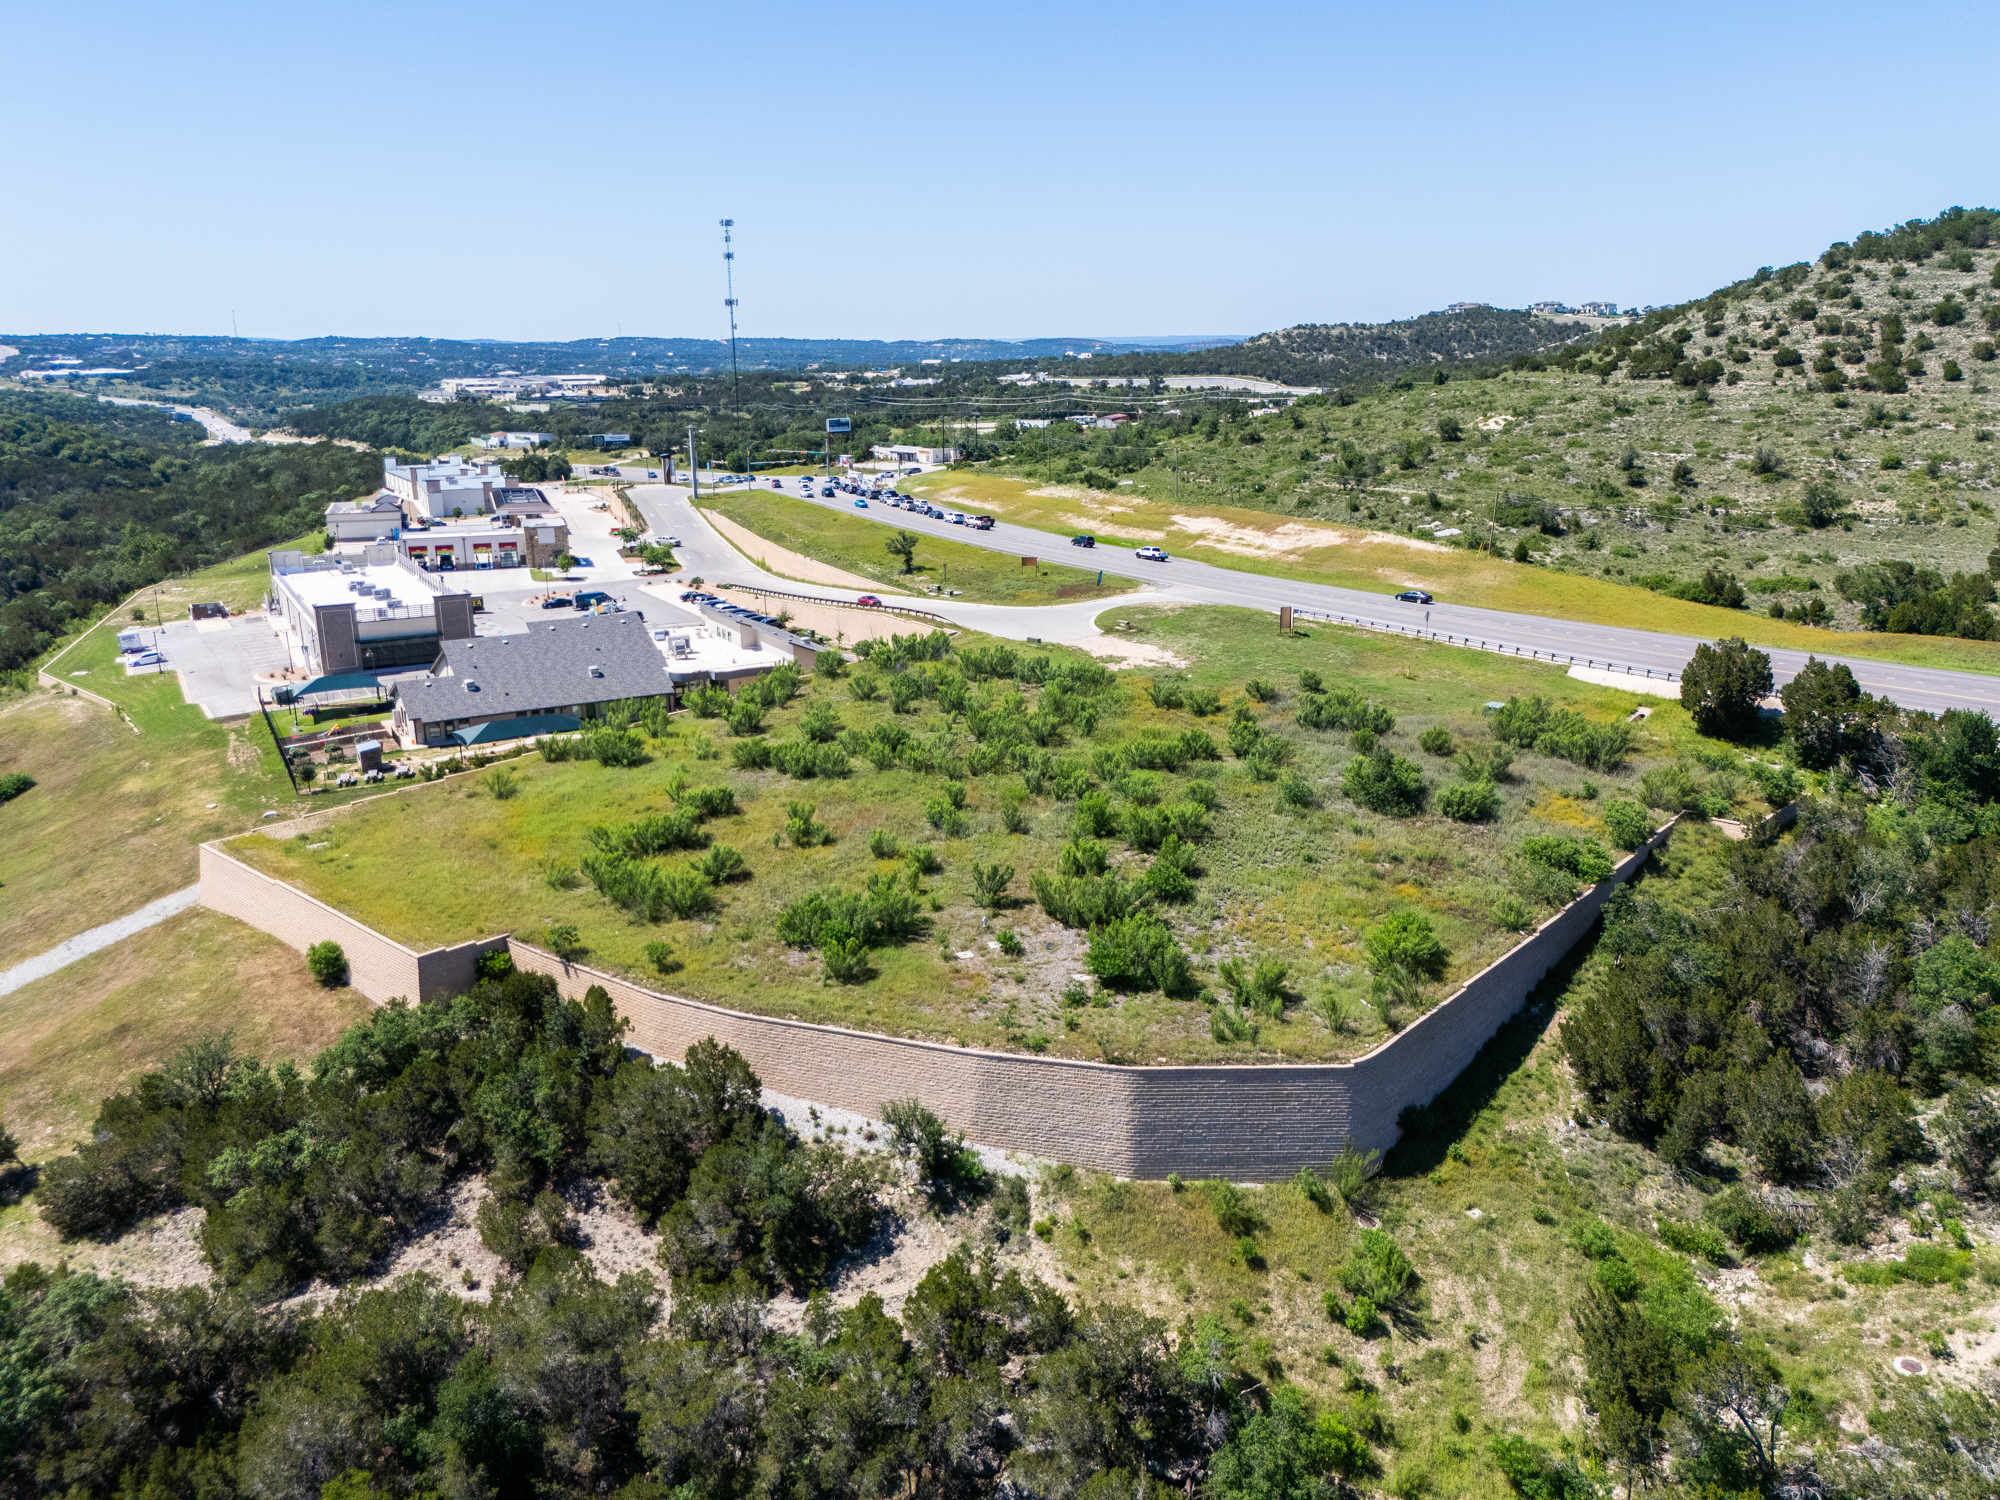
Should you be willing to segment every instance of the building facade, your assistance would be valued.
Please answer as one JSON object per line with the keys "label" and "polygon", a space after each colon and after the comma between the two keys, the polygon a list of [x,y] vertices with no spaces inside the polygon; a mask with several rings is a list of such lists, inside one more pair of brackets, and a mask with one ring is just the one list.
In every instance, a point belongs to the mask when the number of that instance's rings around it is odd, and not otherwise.
{"label": "building facade", "polygon": [[401,670],[435,661],[443,642],[473,637],[474,603],[472,595],[420,570],[391,543],[366,547],[360,560],[329,554],[309,557],[297,551],[271,551],[271,596],[302,666],[314,676]]}
{"label": "building facade", "polygon": [[495,495],[511,486],[499,462],[443,459],[424,464],[397,464],[394,459],[384,459],[384,486],[400,503],[407,517],[414,522],[484,514],[494,509]]}

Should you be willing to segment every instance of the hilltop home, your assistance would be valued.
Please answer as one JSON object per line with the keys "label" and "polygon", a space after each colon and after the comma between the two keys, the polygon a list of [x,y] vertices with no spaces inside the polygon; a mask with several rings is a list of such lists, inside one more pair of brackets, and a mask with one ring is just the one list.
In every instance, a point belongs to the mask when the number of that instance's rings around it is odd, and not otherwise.
{"label": "hilltop home", "polygon": [[397,680],[391,727],[403,744],[413,747],[467,745],[575,730],[616,701],[661,699],[673,692],[665,661],[642,617],[633,612],[535,624],[524,633],[445,641],[430,674]]}

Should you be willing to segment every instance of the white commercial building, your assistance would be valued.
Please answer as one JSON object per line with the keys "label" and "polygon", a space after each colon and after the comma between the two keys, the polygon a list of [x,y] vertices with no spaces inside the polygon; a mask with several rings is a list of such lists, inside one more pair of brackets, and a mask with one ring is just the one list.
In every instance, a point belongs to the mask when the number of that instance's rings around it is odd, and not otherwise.
{"label": "white commercial building", "polygon": [[326,530],[335,542],[364,541],[393,538],[404,524],[406,519],[401,501],[387,489],[365,500],[331,503],[326,510]]}
{"label": "white commercial building", "polygon": [[493,510],[498,494],[512,485],[498,462],[442,459],[425,464],[398,464],[393,458],[384,460],[384,485],[401,503],[407,516],[413,520],[447,519],[455,514],[476,516]]}
{"label": "white commercial building", "polygon": [[553,441],[554,434],[543,432],[496,431],[474,438],[475,445],[485,449],[530,449]]}
{"label": "white commercial building", "polygon": [[440,641],[469,638],[474,634],[474,597],[438,575],[422,572],[392,544],[366,547],[359,561],[332,554],[309,556],[297,551],[271,551],[271,594],[305,668],[316,676],[391,671],[430,665],[437,658]]}
{"label": "white commercial building", "polygon": [[888,460],[900,463],[946,464],[958,461],[961,455],[959,449],[946,447],[920,447],[900,444],[884,445],[871,445],[871,456],[879,460]]}
{"label": "white commercial building", "polygon": [[567,551],[569,533],[563,520],[518,522],[508,517],[489,522],[444,524],[402,533],[396,543],[400,553],[425,572],[501,569],[525,566],[554,567],[556,557]]}

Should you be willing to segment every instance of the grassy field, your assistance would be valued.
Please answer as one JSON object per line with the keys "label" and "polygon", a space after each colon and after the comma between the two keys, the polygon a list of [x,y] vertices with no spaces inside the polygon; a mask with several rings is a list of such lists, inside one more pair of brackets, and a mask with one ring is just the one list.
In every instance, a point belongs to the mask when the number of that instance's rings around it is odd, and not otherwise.
{"label": "grassy field", "polygon": [[[55,675],[120,705],[131,725],[89,699],[46,688],[0,696],[0,771],[24,771],[38,785],[0,808],[0,843],[8,854],[0,874],[0,968],[194,882],[197,843],[244,829],[268,810],[300,806],[262,716],[216,722],[185,701],[173,674],[127,676],[117,661],[116,633],[129,614],[106,622],[55,656]],[[268,563],[260,552],[161,587],[161,607],[167,619],[184,618],[190,600],[221,600],[234,609],[256,602],[268,577]],[[314,799],[314,805],[361,796],[359,790]],[[147,619],[155,617],[148,590]]]}
{"label": "grassy field", "polygon": [[[1439,1137],[1409,1140],[1390,1154],[1366,1204],[1412,1262],[1419,1282],[1408,1311],[1358,1337],[1327,1315],[1324,1293],[1350,1301],[1333,1278],[1357,1232],[1338,1200],[1324,1213],[1292,1184],[1237,1190],[1259,1226],[1254,1263],[1218,1225],[1210,1184],[1129,1183],[1061,1170],[1045,1173],[1035,1202],[1070,1290],[1087,1297],[1132,1301],[1172,1321],[1212,1315],[1234,1336],[1236,1364],[1262,1380],[1295,1382],[1372,1434],[1380,1468],[1366,1490],[1504,1500],[1514,1494],[1489,1454],[1494,1435],[1522,1432],[1555,1449],[1584,1426],[1581,1350],[1569,1315],[1594,1269],[1572,1240],[1582,1225],[1608,1223],[1621,1254],[1648,1283],[1674,1288],[1686,1309],[1728,1319],[1748,1349],[1774,1359],[1793,1395],[1786,1431],[1792,1440],[1851,1442],[1889,1396],[1919,1395],[1888,1368],[1896,1353],[1919,1352],[1927,1330],[1948,1331],[1959,1363],[1932,1364],[1941,1383],[1972,1386],[1987,1378],[1999,1261],[1983,1261],[1988,1282],[1883,1288],[1844,1285],[1833,1264],[1853,1252],[1816,1237],[1793,1248],[1712,1268],[1665,1248],[1654,1229],[1659,1216],[1699,1222],[1701,1196],[1652,1153],[1596,1124],[1581,1124],[1559,1043],[1565,1006],[1595,981],[1602,963],[1587,944],[1551,975],[1438,1104],[1455,1124]],[[1645,895],[1691,907],[1718,895],[1727,844],[1709,831],[1676,841],[1641,882]]]}
{"label": "grassy field", "polygon": [[[575,924],[594,964],[652,981],[642,950],[658,936],[675,944],[680,965],[664,982],[676,992],[756,1011],[983,1046],[1045,1048],[1059,1055],[1136,1061],[1339,1057],[1373,1046],[1384,1033],[1359,999],[1367,984],[1355,947],[1365,927],[1391,909],[1429,911],[1450,948],[1452,980],[1480,969],[1516,941],[1496,920],[1513,848],[1529,832],[1600,833],[1602,800],[1632,790],[1642,766],[1672,751],[1678,707],[1657,709],[1631,766],[1610,775],[1523,753],[1495,821],[1468,825],[1437,817],[1389,818],[1356,810],[1337,791],[1349,737],[1299,728],[1293,720],[1298,672],[1317,669],[1334,685],[1359,685],[1398,716],[1388,742],[1443,782],[1443,763],[1416,750],[1416,734],[1438,724],[1475,749],[1487,739],[1479,705],[1515,693],[1542,693],[1600,720],[1623,718],[1640,699],[1571,682],[1550,667],[1334,629],[1279,639],[1267,615],[1218,608],[1126,609],[1118,612],[1141,638],[1185,658],[1187,684],[1221,691],[1225,711],[1209,719],[1151,705],[1144,676],[1127,672],[1115,683],[1094,736],[1077,736],[1063,755],[1085,766],[1093,750],[1150,730],[1206,729],[1219,742],[1253,672],[1287,689],[1256,716],[1294,747],[1290,769],[1310,786],[1316,805],[1287,811],[1276,790],[1234,759],[1192,765],[1155,788],[1170,803],[1197,777],[1213,781],[1221,799],[1195,902],[1164,909],[1209,985],[1224,957],[1271,954],[1289,966],[1293,1006],[1249,1040],[1216,1042],[1201,1003],[1146,994],[1064,1009],[1059,993],[1082,970],[1083,936],[1050,923],[1026,898],[1031,870],[1052,870],[1075,813],[1071,803],[1028,795],[1018,774],[968,777],[968,836],[947,840],[927,827],[923,806],[943,789],[944,777],[855,761],[851,777],[797,783],[774,772],[733,770],[722,724],[679,716],[645,768],[522,762],[520,794],[497,801],[470,777],[417,790],[318,821],[310,834],[282,841],[252,835],[231,845],[240,856],[416,947],[511,930],[539,942],[553,924]],[[753,877],[722,889],[720,911],[705,920],[636,924],[585,885],[552,889],[543,867],[580,863],[587,828],[667,807],[666,781],[676,773],[733,787],[742,812],[709,825],[712,836],[744,853]],[[924,886],[936,898],[930,939],[876,952],[877,979],[856,986],[822,985],[818,959],[775,940],[778,910],[815,888],[857,889],[872,875],[900,868],[868,852],[874,831],[939,846],[945,869]],[[855,703],[842,684],[820,684],[769,719],[774,740],[787,740],[813,701],[827,701],[855,731],[892,717],[886,702]],[[810,801],[836,838],[824,848],[780,848],[788,801]],[[1012,907],[988,918],[971,900],[974,863],[1013,865]],[[1301,1006],[1330,988],[1347,996],[1365,1018],[1336,1033]],[[920,699],[908,729],[964,745],[963,728]],[[999,814],[1008,797],[1024,797],[1032,831],[1004,833]],[[1011,960],[994,947],[1000,928],[1017,929],[1026,952]],[[1119,850],[1114,861],[1136,875],[1147,857]]]}
{"label": "grassy field", "polygon": [[[1154,499],[1157,490],[1109,493],[972,471],[942,471],[910,481],[911,490],[939,504],[975,505],[1009,521],[1050,531],[1053,543],[1083,529],[1105,541],[1136,546],[1156,541],[1172,553],[1238,570],[1382,593],[1417,586],[1451,602],[1590,623],[1638,627],[1710,639],[1737,634],[1759,645],[1869,657],[1947,669],[2000,673],[2000,643],[1823,629],[1770,619],[1767,615],[1677,600],[1600,575],[1508,561],[1491,553],[1464,550],[1415,537],[1323,520],[1303,520],[1249,508]],[[1991,535],[1981,529],[1979,567]]]}
{"label": "grassy field", "polygon": [[370,1007],[352,988],[324,989],[307,974],[302,956],[275,939],[217,912],[194,908],[13,992],[0,1012],[0,1116],[20,1139],[23,1158],[34,1162],[69,1148],[88,1126],[100,1100],[195,1036],[230,1030],[238,1050],[271,1060],[307,1058]]}
{"label": "grassy field", "polygon": [[[271,1062],[306,1060],[369,1010],[368,1001],[352,989],[325,990],[308,976],[301,956],[269,936],[224,916],[198,907],[12,993],[0,1010],[0,1118],[19,1139],[22,1159],[37,1164],[70,1149],[87,1130],[102,1100],[198,1037],[228,1032],[237,1051]],[[31,1260],[50,1266],[69,1261],[98,1266],[106,1274],[134,1274],[149,1281],[200,1279],[207,1268],[183,1246],[162,1254],[141,1231],[112,1246],[60,1242],[29,1201],[0,1207],[0,1271]]]}
{"label": "grassy field", "polygon": [[829,511],[796,498],[752,491],[723,491],[710,502],[714,510],[776,544],[826,564],[861,575],[898,592],[923,594],[947,588],[974,602],[1033,605],[1118,596],[1138,586],[1129,580],[1112,578],[1099,585],[1096,572],[1042,562],[1035,568],[1024,568],[1017,558],[952,541],[922,535],[913,559],[915,572],[903,574],[900,561],[883,544],[890,533],[874,522]]}

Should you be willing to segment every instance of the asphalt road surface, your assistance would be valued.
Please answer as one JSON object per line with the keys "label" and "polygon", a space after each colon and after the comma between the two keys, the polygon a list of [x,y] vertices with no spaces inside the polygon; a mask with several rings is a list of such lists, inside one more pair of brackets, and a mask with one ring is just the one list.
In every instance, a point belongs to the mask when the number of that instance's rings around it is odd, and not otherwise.
{"label": "asphalt road surface", "polygon": [[[1676,678],[1700,642],[1695,638],[1437,602],[1429,606],[1400,603],[1387,595],[1241,572],[1177,556],[1165,562],[1140,561],[1131,550],[1102,543],[1092,549],[1071,548],[1066,537],[1001,521],[990,531],[975,531],[871,501],[867,510],[856,510],[849,494],[820,499],[817,479],[807,502],[869,521],[1016,556],[1029,555],[1150,583],[1167,599],[1276,610],[1285,604],[1326,616],[1563,662]],[[1837,635],[1830,633],[1822,660],[1845,661],[1864,690],[1907,707],[1934,712],[1953,707],[1982,710],[2000,717],[2000,677],[1889,663],[1839,653]],[[683,486],[637,485],[631,493],[655,531],[681,537],[680,557],[709,580],[748,580],[761,574],[697,515]],[[985,630],[996,606],[966,606],[962,601],[925,599],[922,606]],[[1782,686],[1805,665],[1807,652],[1771,649],[1774,678]],[[781,583],[795,593],[851,600],[855,593],[813,584]],[[1028,627],[1002,633],[1017,637],[1031,633],[1053,640],[1072,638],[1061,630]],[[1026,620],[1045,614],[1031,606],[1005,610]],[[795,500],[803,496],[797,479],[787,479],[782,492]],[[1098,614],[1116,604],[1092,605]],[[1067,616],[1074,607],[1055,606]]]}

